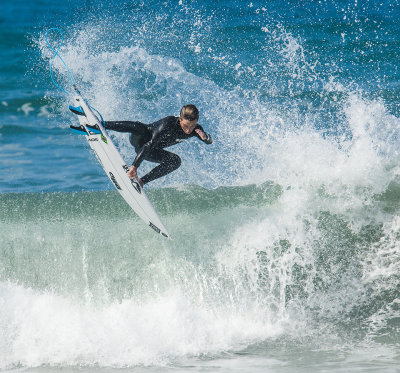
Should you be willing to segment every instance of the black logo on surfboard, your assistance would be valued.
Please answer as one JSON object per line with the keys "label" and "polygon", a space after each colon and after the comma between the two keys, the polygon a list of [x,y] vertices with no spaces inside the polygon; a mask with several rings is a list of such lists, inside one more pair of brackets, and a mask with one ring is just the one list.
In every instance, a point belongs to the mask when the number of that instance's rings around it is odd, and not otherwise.
{"label": "black logo on surfboard", "polygon": [[149,226],[153,229],[158,233],[161,233],[161,230],[151,222],[150,221]]}
{"label": "black logo on surfboard", "polygon": [[115,177],[112,172],[109,172],[109,175],[111,180],[114,184],[115,186],[118,190],[122,190],[122,189],[118,183]]}

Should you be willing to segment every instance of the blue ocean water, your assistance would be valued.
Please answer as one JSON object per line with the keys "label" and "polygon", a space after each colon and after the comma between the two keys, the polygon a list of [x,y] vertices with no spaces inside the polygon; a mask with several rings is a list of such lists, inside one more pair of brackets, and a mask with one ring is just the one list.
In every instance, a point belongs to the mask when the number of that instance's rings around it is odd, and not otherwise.
{"label": "blue ocean water", "polygon": [[[399,62],[400,6],[398,1],[216,1],[72,1],[63,2],[14,0],[0,3],[0,370],[57,371],[81,371],[190,372],[194,371],[243,372],[398,372],[400,361],[400,246]],[[181,169],[148,186],[148,194],[175,240],[167,241],[156,235],[137,218],[113,187],[84,140],[68,129],[77,119],[67,110],[73,99],[53,86],[48,68],[53,55],[44,38],[51,27],[61,28],[65,39],[60,51],[84,97],[108,120],[138,120],[149,123],[168,115],[178,115],[181,105],[194,102],[200,110],[200,124],[213,135],[214,145],[207,146],[193,139],[172,148],[183,160]],[[125,134],[111,134],[128,164],[136,157]],[[54,62],[54,78],[65,90],[72,91],[66,68],[57,58]],[[60,42],[59,34],[50,31],[49,40],[55,46]],[[154,165],[144,162],[139,171],[143,174]]]}

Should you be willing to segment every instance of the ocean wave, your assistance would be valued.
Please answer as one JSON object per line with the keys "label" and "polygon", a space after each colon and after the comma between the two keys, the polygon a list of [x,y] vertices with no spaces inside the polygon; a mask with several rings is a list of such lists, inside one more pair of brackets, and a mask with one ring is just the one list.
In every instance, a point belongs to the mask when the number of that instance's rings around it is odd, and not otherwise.
{"label": "ocean wave", "polygon": [[[1,326],[10,346],[17,346],[5,360],[11,366],[15,355],[24,366],[48,364],[119,366],[143,364],[161,364],[179,356],[244,348],[274,338],[318,338],[328,330],[332,339],[377,339],[384,330],[389,340],[396,340],[396,311],[399,285],[397,239],[399,228],[395,212],[385,209],[392,201],[393,183],[384,194],[373,196],[369,208],[339,211],[321,203],[321,199],[333,200],[320,190],[305,210],[285,202],[292,190],[271,183],[211,190],[193,186],[148,191],[175,240],[164,240],[156,235],[137,218],[116,192],[47,193],[41,194],[4,194],[0,196],[2,234],[1,243],[1,290],[8,305],[3,311],[2,321],[12,318],[12,322]],[[171,344],[149,344],[146,352],[140,349],[138,341],[160,333],[172,337]],[[143,339],[128,338],[124,347],[116,352],[104,334],[123,339],[126,331]],[[63,346],[58,352],[41,349],[48,339]],[[38,352],[32,361],[25,352],[28,347]],[[77,339],[84,345],[66,342]],[[27,321],[22,323],[21,314]]]}

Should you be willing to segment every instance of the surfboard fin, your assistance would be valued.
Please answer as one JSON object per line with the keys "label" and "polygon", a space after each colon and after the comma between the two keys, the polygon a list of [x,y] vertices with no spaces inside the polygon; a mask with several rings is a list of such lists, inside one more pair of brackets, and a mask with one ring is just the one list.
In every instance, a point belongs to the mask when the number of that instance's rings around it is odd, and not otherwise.
{"label": "surfboard fin", "polygon": [[81,106],[74,107],[74,106],[69,105],[69,110],[75,114],[80,115],[86,116],[85,115],[84,111]]}
{"label": "surfboard fin", "polygon": [[139,183],[135,180],[131,180],[131,183],[132,185],[139,194],[141,194],[141,187]]}
{"label": "surfboard fin", "polygon": [[78,126],[70,125],[70,129],[74,132],[82,135],[88,135],[88,134],[85,129],[83,125]]}
{"label": "surfboard fin", "polygon": [[90,132],[98,134],[102,134],[101,130],[100,129],[97,124],[93,126],[88,124],[86,124],[86,127]]}

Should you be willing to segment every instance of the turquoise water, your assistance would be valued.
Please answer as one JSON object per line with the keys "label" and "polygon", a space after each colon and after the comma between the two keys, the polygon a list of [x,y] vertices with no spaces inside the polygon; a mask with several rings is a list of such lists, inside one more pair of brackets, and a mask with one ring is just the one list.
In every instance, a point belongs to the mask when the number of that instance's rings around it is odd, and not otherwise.
{"label": "turquoise water", "polygon": [[[56,372],[60,371],[211,372],[395,372],[399,371],[400,291],[400,253],[399,104],[399,3],[326,1],[305,3],[296,1],[244,2],[222,1],[116,2],[72,1],[62,4],[43,0],[34,3],[21,0],[0,4],[0,337],[0,371]],[[77,120],[67,109],[72,100],[55,88],[49,76],[49,64],[52,54],[45,42],[45,32],[51,27],[60,27],[65,35],[61,53],[83,94],[105,119],[133,119],[150,122],[167,115],[178,114],[181,106],[191,101],[200,108],[200,123],[215,138],[212,147],[190,140],[171,149],[183,158],[181,169],[147,187],[149,195],[174,240],[164,240],[142,223],[117,193],[83,139],[71,133],[68,127]],[[125,135],[111,134],[128,163],[135,155]],[[69,78],[61,62],[54,61],[56,81],[69,90]],[[56,45],[59,37],[52,32],[48,38]],[[144,163],[139,171],[143,173],[153,165]]]}

